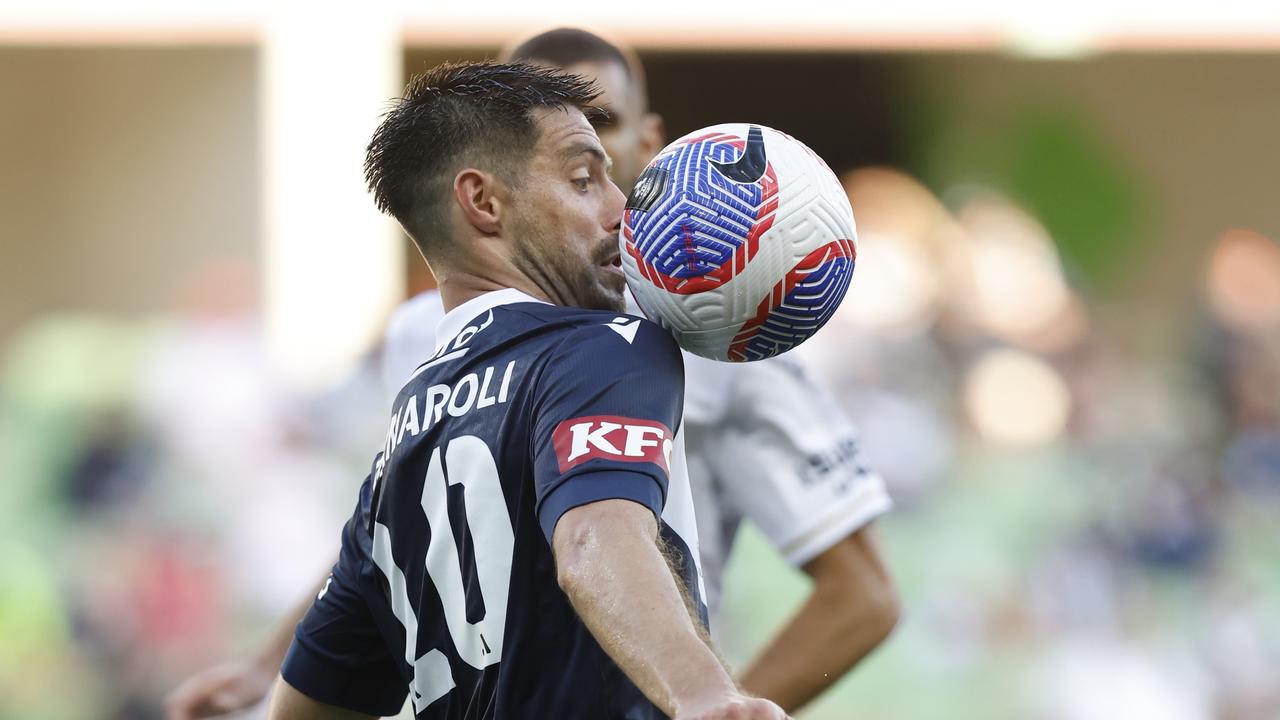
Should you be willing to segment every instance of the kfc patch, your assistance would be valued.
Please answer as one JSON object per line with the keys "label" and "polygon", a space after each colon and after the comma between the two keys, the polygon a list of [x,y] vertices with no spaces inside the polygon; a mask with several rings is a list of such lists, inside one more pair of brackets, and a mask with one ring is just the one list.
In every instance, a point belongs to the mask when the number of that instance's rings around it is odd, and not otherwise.
{"label": "kfc patch", "polygon": [[553,440],[561,474],[582,463],[597,459],[617,461],[655,464],[668,472],[673,443],[672,432],[660,422],[615,416],[589,416],[562,421],[553,432]]}

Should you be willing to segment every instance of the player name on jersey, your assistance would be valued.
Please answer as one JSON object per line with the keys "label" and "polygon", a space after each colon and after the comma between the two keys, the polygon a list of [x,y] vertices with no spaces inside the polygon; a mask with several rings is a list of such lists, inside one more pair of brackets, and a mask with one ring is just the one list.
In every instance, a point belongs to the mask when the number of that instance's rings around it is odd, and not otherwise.
{"label": "player name on jersey", "polygon": [[480,371],[464,374],[454,385],[438,384],[429,386],[421,397],[416,394],[410,396],[402,407],[396,408],[392,415],[381,456],[375,466],[375,474],[380,476],[388,460],[406,436],[414,437],[439,422],[443,416],[463,417],[469,412],[507,403],[516,361],[510,361],[505,365],[500,380],[496,378],[495,367],[489,366]]}

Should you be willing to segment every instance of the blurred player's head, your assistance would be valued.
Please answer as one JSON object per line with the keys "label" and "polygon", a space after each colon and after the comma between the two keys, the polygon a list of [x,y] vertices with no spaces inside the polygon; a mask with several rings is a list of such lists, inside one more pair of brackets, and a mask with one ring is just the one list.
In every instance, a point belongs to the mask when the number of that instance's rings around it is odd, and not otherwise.
{"label": "blurred player's head", "polygon": [[394,216],[414,240],[442,286],[455,278],[478,289],[533,286],[556,304],[602,309],[621,309],[624,283],[618,263],[617,237],[624,197],[608,178],[608,159],[588,117],[600,114],[591,104],[598,92],[589,81],[545,67],[522,64],[465,63],[441,65],[412,80],[403,97],[387,114],[368,145],[365,175],[378,207]]}
{"label": "blurred player's head", "polygon": [[597,103],[609,112],[609,118],[597,124],[599,137],[614,162],[613,179],[623,191],[629,193],[633,182],[663,145],[663,129],[661,117],[649,111],[643,69],[633,51],[584,30],[573,28],[561,28],[541,33],[525,40],[503,54],[504,60],[523,61],[549,65],[595,80],[602,93]]}

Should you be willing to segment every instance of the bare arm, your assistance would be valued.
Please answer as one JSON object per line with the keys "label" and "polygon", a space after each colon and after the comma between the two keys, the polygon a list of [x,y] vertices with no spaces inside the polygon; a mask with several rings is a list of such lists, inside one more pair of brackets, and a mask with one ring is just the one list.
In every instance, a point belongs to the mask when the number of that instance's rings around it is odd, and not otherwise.
{"label": "bare arm", "polygon": [[651,701],[672,718],[784,718],[783,713],[770,702],[743,697],[711,648],[704,633],[690,615],[686,600],[657,544],[657,526],[652,513],[644,506],[625,500],[606,500],[575,508],[561,517],[552,536],[559,583],[589,630],[614,661]]}
{"label": "bare arm", "polygon": [[879,551],[871,526],[865,526],[807,563],[803,569],[815,580],[812,592],[801,608],[741,676],[742,685],[750,692],[773,700],[792,713],[831,686],[886,638],[898,619],[899,607],[896,591]]}
{"label": "bare arm", "polygon": [[304,597],[277,625],[268,641],[256,655],[246,660],[225,663],[208,668],[188,678],[166,698],[166,717],[170,720],[193,720],[220,716],[254,706],[265,698],[275,679],[293,638],[295,628],[314,600],[322,582]]}
{"label": "bare arm", "polygon": [[315,600],[317,595],[328,580],[329,573],[325,572],[325,577],[286,614],[277,625],[268,641],[254,658],[254,664],[261,668],[269,670],[273,678],[278,672],[293,640],[295,629]]}

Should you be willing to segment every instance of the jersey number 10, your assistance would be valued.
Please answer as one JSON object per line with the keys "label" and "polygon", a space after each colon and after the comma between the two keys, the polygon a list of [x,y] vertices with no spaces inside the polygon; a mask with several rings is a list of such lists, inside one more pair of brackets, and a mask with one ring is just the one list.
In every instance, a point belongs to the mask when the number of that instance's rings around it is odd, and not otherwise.
{"label": "jersey number 10", "polygon": [[[514,540],[514,534],[492,452],[484,441],[474,436],[461,436],[448,442],[445,459],[451,471],[447,477],[440,461],[440,448],[433,449],[420,500],[430,528],[430,539],[426,555],[425,567],[438,593],[450,635],[461,659],[480,671],[501,660]],[[405,659],[414,670],[410,686],[415,714],[453,689],[455,684],[447,657],[436,647],[419,656],[417,650],[418,622],[407,591],[405,576],[393,560],[390,529],[378,522],[374,528],[374,563],[388,579],[393,612],[405,628]],[[476,569],[486,616],[475,624],[467,621],[462,568],[446,499],[448,485],[463,485],[467,525],[473,538]]]}

